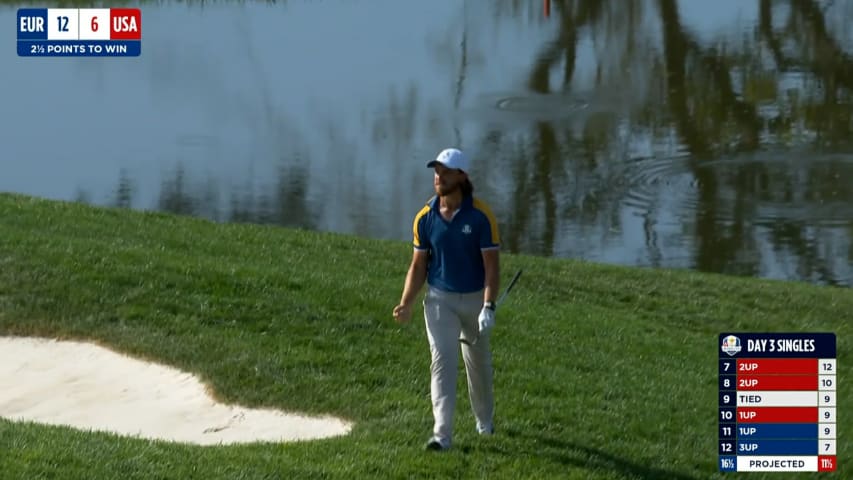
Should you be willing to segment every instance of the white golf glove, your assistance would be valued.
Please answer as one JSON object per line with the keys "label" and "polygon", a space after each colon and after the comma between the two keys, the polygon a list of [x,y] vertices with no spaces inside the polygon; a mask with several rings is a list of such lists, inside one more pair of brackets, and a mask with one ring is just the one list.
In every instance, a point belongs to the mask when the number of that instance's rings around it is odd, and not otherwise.
{"label": "white golf glove", "polygon": [[491,308],[485,305],[484,305],[480,313],[478,318],[479,330],[480,335],[487,335],[494,328],[495,322],[495,311],[493,305]]}

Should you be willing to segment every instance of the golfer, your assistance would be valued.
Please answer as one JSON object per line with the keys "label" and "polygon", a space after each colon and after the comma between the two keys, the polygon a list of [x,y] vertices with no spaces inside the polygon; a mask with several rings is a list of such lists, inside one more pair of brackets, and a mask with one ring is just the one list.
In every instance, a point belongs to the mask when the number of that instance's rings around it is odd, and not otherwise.
{"label": "golfer", "polygon": [[431,354],[431,395],[434,423],[433,434],[425,448],[432,450],[445,450],[451,447],[456,391],[460,337],[466,341],[461,347],[467,378],[469,397],[479,434],[492,434],[494,409],[493,388],[493,374],[489,341],[489,334],[495,323],[495,302],[499,287],[499,232],[497,223],[489,207],[481,199],[473,197],[473,187],[468,177],[468,159],[459,149],[447,148],[426,166],[434,169],[434,188],[436,193],[413,218],[413,256],[405,281],[400,303],[392,311],[397,322],[404,323],[410,320],[414,302],[425,281],[429,285],[423,301],[426,328]]}

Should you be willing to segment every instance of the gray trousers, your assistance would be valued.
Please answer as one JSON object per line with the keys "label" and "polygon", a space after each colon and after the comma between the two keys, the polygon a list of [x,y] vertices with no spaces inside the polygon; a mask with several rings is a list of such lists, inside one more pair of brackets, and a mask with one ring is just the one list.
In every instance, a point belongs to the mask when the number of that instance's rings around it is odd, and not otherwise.
{"label": "gray trousers", "polygon": [[483,291],[466,294],[445,292],[429,286],[424,299],[424,311],[426,328],[431,352],[431,396],[434,420],[434,435],[449,445],[452,437],[458,367],[458,354],[461,346],[466,373],[470,403],[477,422],[478,431],[490,431],[493,426],[494,403],[493,394],[493,370],[488,336],[481,337],[471,346],[459,342],[461,333],[466,339],[478,338],[478,317],[483,305]]}

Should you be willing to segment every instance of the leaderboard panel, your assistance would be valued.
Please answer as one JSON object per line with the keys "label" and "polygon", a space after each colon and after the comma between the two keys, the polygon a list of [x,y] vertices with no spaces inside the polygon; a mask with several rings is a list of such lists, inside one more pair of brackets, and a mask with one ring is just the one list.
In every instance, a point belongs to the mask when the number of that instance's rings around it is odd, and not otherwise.
{"label": "leaderboard panel", "polygon": [[837,379],[836,338],[833,333],[724,333],[719,336],[719,471],[812,472],[831,472],[837,469],[836,449],[837,441]]}
{"label": "leaderboard panel", "polygon": [[142,25],[141,10],[137,8],[22,8],[17,10],[17,51],[19,56],[35,57],[54,56],[107,56],[132,57],[141,55]]}

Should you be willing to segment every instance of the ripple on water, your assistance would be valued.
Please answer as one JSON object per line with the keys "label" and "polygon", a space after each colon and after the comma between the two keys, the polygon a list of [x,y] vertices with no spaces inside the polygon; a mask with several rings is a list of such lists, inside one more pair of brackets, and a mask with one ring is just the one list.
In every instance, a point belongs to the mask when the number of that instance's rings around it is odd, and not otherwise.
{"label": "ripple on water", "polygon": [[620,183],[625,186],[623,204],[644,211],[654,210],[661,197],[675,192],[679,193],[677,209],[683,214],[694,213],[700,209],[711,214],[719,223],[729,223],[738,220],[760,225],[770,225],[781,222],[791,222],[823,227],[846,227],[853,224],[853,155],[841,154],[817,154],[801,152],[787,152],[778,154],[766,153],[721,157],[710,161],[696,161],[687,156],[647,156],[628,159],[622,165]]}
{"label": "ripple on water", "polygon": [[622,105],[612,99],[599,99],[593,95],[556,93],[546,94],[508,92],[499,92],[479,96],[470,107],[465,109],[467,114],[487,122],[508,123],[512,124],[518,122],[524,123],[545,121],[554,122],[566,122],[585,118],[589,115],[607,113],[617,113],[624,109]]}
{"label": "ripple on water", "polygon": [[[623,201],[625,205],[639,210],[648,211],[654,209],[660,196],[674,192],[682,193],[691,191],[695,188],[696,180],[689,168],[686,156],[678,155],[676,156],[646,156],[627,159],[623,164],[622,181],[627,187]],[[681,199],[679,209],[691,210],[697,206],[693,195],[678,195]]]}

